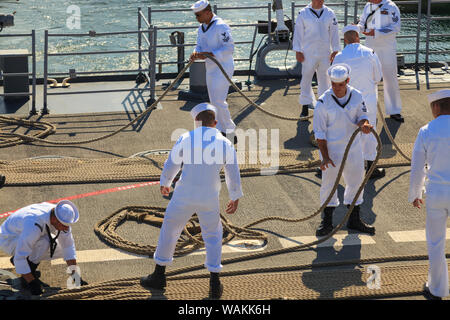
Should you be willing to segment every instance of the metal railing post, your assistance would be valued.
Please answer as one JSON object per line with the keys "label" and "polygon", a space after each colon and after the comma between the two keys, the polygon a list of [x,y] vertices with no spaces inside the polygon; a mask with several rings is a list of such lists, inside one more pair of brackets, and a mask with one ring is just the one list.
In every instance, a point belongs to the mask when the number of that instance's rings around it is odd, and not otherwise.
{"label": "metal railing post", "polygon": [[345,27],[348,23],[348,0],[345,0],[344,3],[344,25]]}
{"label": "metal railing post", "polygon": [[417,90],[420,90],[420,83],[418,74],[419,68],[419,60],[420,44],[421,14],[422,0],[418,0],[418,10],[417,25],[416,44],[416,51],[415,62],[416,80],[416,84]]}
{"label": "metal railing post", "polygon": [[148,17],[147,19],[149,24],[152,25],[152,8],[150,7],[148,7],[148,11],[147,15],[148,13]]}
{"label": "metal railing post", "polygon": [[292,23],[292,31],[294,34],[295,26],[295,19],[296,21],[295,12],[295,2],[291,2],[291,7]]}
{"label": "metal railing post", "polygon": [[215,13],[217,15],[218,8],[216,3],[215,5],[214,3],[213,8],[214,15]]}
{"label": "metal railing post", "polygon": [[426,42],[426,47],[425,62],[426,82],[427,89],[430,89],[428,74],[429,68],[429,49],[430,31],[431,11],[431,0],[429,0],[427,4],[427,23]]}
{"label": "metal railing post", "polygon": [[[140,6],[138,9],[138,31],[141,31],[142,27],[142,19],[141,17],[142,11]],[[139,52],[138,60],[139,68],[137,69],[141,70],[138,72],[141,73],[142,67],[142,54],[143,53]],[[141,50],[142,44],[142,34],[140,33],[138,33],[138,49]]]}
{"label": "metal railing post", "polygon": [[271,3],[268,3],[268,39],[269,43],[272,43],[271,34],[271,5],[272,7]]}
{"label": "metal railing post", "polygon": [[358,1],[356,0],[354,2],[354,22],[355,24],[358,23]]}
{"label": "metal railing post", "polygon": [[36,41],[35,30],[32,30],[32,108],[30,112],[30,115],[35,115],[37,114],[36,107]]}
{"label": "metal railing post", "polygon": [[43,86],[44,84],[43,91],[43,100],[44,98],[43,105],[43,109],[41,110],[41,114],[48,114],[49,112],[48,108],[47,103],[48,80],[48,30],[45,30],[44,49],[44,77]]}

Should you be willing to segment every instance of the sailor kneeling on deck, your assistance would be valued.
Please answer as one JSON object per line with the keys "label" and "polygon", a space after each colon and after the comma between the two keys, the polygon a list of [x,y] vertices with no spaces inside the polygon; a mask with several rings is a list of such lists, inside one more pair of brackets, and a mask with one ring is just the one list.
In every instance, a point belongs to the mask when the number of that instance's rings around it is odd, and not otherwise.
{"label": "sailor kneeling on deck", "polygon": [[440,299],[449,295],[449,277],[445,251],[447,220],[450,213],[450,169],[449,165],[450,151],[450,88],[431,93],[428,97],[434,119],[421,128],[415,142],[412,157],[409,196],[409,202],[413,203],[414,207],[420,208],[423,202],[422,195],[425,186],[426,192],[426,236],[429,259],[428,281],[424,286],[425,295],[432,299]]}
{"label": "sailor kneeling on deck", "polygon": [[[24,286],[30,290],[32,295],[39,295],[43,293],[42,288],[43,283],[39,280],[40,274],[37,268],[41,261],[62,258],[65,260],[68,266],[76,265],[76,254],[74,241],[70,226],[78,221],[79,217],[79,212],[75,205],[71,202],[67,200],[62,200],[57,204],[45,203],[33,204],[18,210],[6,219],[6,220],[0,227],[0,250],[1,250],[12,256],[10,260],[15,267],[17,273],[22,275],[21,279]],[[81,280],[81,285],[87,284],[85,281]]]}
{"label": "sailor kneeling on deck", "polygon": [[[333,188],[346,147],[354,131],[359,127],[364,134],[369,134],[372,127],[368,120],[367,109],[364,103],[362,95],[359,91],[348,85],[351,68],[345,64],[332,65],[328,70],[332,85],[319,99],[314,114],[313,127],[320,150],[322,177],[322,182],[320,190],[320,197],[321,205],[325,202]],[[360,138],[358,134],[351,147],[344,167],[343,174],[345,183],[344,204],[350,206],[365,176],[363,155]],[[360,218],[360,206],[363,201],[363,192],[361,192],[347,223],[348,228],[371,234],[375,234],[375,228],[362,222]],[[324,211],[324,218],[317,232],[317,236],[324,236],[333,230],[332,217],[335,207],[339,206],[339,199],[335,190],[333,197]]]}
{"label": "sailor kneeling on deck", "polygon": [[155,272],[147,277],[141,278],[141,284],[145,287],[162,290],[166,285],[165,266],[172,264],[176,243],[182,231],[191,216],[196,213],[199,220],[202,236],[206,249],[206,256],[205,267],[211,272],[210,283],[210,298],[217,299],[222,295],[223,287],[219,279],[219,273],[222,268],[221,262],[223,229],[220,217],[220,210],[219,195],[221,187],[220,173],[223,167],[230,200],[226,209],[227,214],[233,214],[237,209],[239,200],[243,195],[239,169],[236,152],[231,142],[215,128],[217,121],[215,120],[216,108],[208,103],[203,103],[194,107],[191,112],[196,125],[196,129],[184,134],[180,137],[171,151],[164,165],[160,180],[161,195],[168,196],[172,182],[183,165],[181,177],[176,184],[172,198],[167,207],[160,233],[157,248],[153,257],[156,263]]}

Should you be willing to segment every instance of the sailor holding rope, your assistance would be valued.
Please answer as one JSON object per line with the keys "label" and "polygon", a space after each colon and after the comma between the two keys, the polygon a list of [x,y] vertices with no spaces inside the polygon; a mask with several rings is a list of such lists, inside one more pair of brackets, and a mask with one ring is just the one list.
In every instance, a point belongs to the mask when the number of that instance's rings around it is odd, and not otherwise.
{"label": "sailor holding rope", "polygon": [[318,96],[320,96],[331,86],[330,81],[327,76],[327,71],[336,54],[340,51],[340,47],[338,27],[338,22],[334,11],[323,4],[325,0],[312,0],[311,3],[300,11],[296,20],[293,41],[293,50],[296,51],[296,58],[298,62],[302,63],[302,71],[299,102],[302,107],[301,117],[308,117],[308,109],[309,105],[315,105],[316,101],[312,87],[312,80],[314,73],[316,73],[318,85]]}
{"label": "sailor holding rope", "polygon": [[[350,66],[351,69],[349,85],[360,91],[362,94],[367,110],[369,122],[375,126],[377,122],[377,108],[378,90],[377,85],[381,80],[382,76],[381,65],[378,57],[372,49],[360,44],[359,31],[359,27],[355,25],[348,25],[343,28],[344,40],[346,45],[342,52],[338,53],[334,59],[333,64],[344,63]],[[377,153],[377,141],[373,134],[365,135],[363,134],[361,138],[364,160],[368,162],[366,170],[368,171],[376,157]],[[379,178],[385,176],[385,170],[381,168],[376,168],[372,173],[371,178]]]}
{"label": "sailor holding rope", "polygon": [[168,196],[172,182],[183,164],[182,176],[177,183],[171,200],[166,210],[156,250],[153,256],[156,264],[154,273],[141,279],[141,284],[145,287],[162,290],[166,286],[165,267],[171,264],[177,241],[183,229],[190,218],[195,212],[198,216],[206,253],[205,267],[210,271],[210,298],[219,299],[224,289],[219,279],[219,273],[222,268],[221,262],[223,230],[220,216],[219,201],[219,195],[221,187],[220,173],[223,167],[230,200],[226,209],[227,214],[233,214],[237,209],[239,200],[243,195],[236,152],[231,142],[215,128],[217,123],[215,119],[216,107],[203,102],[192,109],[191,114],[196,123],[196,129],[181,136],[176,143],[164,165],[160,180],[161,192],[164,196]]}
{"label": "sailor holding rope", "polygon": [[[320,191],[320,199],[321,205],[325,202],[333,188],[345,150],[350,138],[359,126],[364,134],[369,134],[372,127],[368,119],[367,109],[364,103],[362,95],[359,91],[348,85],[351,68],[345,64],[338,64],[330,67],[327,71],[333,85],[318,100],[314,113],[313,126],[320,151],[322,176],[322,181]],[[364,161],[360,141],[360,137],[358,134],[351,147],[343,171],[343,175],[345,183],[344,204],[349,207],[364,179]],[[365,233],[374,234],[376,229],[360,220],[360,206],[364,200],[362,191],[347,222],[348,229],[355,229]],[[339,206],[339,201],[336,190],[330,202],[324,210],[324,217],[321,224],[316,233],[317,236],[325,236],[333,230],[332,217],[335,207]]]}
{"label": "sailor holding rope", "polygon": [[384,101],[386,114],[396,121],[404,123],[404,119],[401,115],[402,105],[398,80],[397,77],[396,35],[400,30],[401,26],[400,11],[394,2],[389,0],[369,0],[364,9],[358,25],[361,31],[366,37],[366,46],[374,50],[380,60],[382,69],[383,79]]}
{"label": "sailor holding rope", "polygon": [[[0,227],[0,249],[8,254],[12,256],[10,260],[15,267],[17,273],[22,275],[21,280],[23,285],[30,290],[32,295],[39,295],[43,293],[42,288],[43,283],[39,280],[40,274],[37,268],[41,261],[64,258],[68,266],[76,266],[76,254],[74,241],[71,226],[79,220],[79,212],[75,205],[71,202],[67,200],[62,200],[56,204],[46,203],[33,204],[18,210],[6,219],[6,220]],[[80,278],[80,285],[88,284]]]}
{"label": "sailor holding rope", "polygon": [[[205,63],[206,71],[206,79],[207,87],[210,103],[216,107],[217,111],[217,129],[225,135],[233,135],[236,126],[231,117],[226,100],[229,89],[229,83],[218,66],[211,60],[206,58],[205,53],[214,56],[226,72],[229,78],[233,77],[234,69],[234,61],[233,59],[234,45],[230,27],[220,18],[212,12],[211,6],[207,0],[201,0],[190,6],[195,14],[197,21],[202,24],[198,27],[197,40],[197,44],[190,58],[191,60],[206,59]],[[235,135],[234,135],[234,143],[238,143]]]}
{"label": "sailor holding rope", "polygon": [[449,164],[450,154],[450,89],[445,89],[433,93],[428,96],[432,114],[435,119],[420,129],[413,148],[409,194],[408,199],[416,208],[421,208],[423,188],[426,188],[426,235],[429,260],[428,280],[424,287],[425,295],[432,299],[440,299],[449,295],[449,280],[445,249],[447,219],[450,213],[450,168]]}

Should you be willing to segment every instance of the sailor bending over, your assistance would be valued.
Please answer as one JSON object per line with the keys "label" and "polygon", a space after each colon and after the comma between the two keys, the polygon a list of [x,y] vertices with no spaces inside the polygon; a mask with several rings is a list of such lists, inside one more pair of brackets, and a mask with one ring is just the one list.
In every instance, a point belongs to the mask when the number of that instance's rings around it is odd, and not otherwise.
{"label": "sailor bending over", "polygon": [[[322,206],[332,190],[345,150],[350,138],[359,126],[364,134],[369,134],[372,127],[368,120],[367,110],[360,92],[348,85],[350,70],[348,65],[343,64],[331,66],[328,71],[333,86],[323,94],[318,100],[314,114],[313,127],[320,151],[322,176],[322,182],[320,190],[320,201]],[[343,174],[345,183],[344,204],[349,207],[363,181],[365,173],[362,150],[358,134],[351,147],[344,167]],[[371,234],[375,233],[375,228],[360,221],[360,206],[363,201],[363,192],[361,192],[347,223],[348,228]],[[336,190],[330,202],[324,210],[324,217],[316,235],[323,236],[331,232],[333,228],[332,217],[335,207],[339,206],[339,201]]]}
{"label": "sailor bending over", "polygon": [[219,279],[219,273],[222,268],[221,262],[223,230],[220,216],[219,195],[221,187],[220,172],[223,167],[230,200],[226,209],[227,214],[233,214],[237,209],[239,200],[243,195],[240,178],[240,173],[235,150],[231,142],[220,133],[215,127],[217,123],[215,119],[216,107],[203,102],[192,109],[191,114],[196,123],[196,129],[181,136],[171,151],[162,171],[160,182],[162,195],[168,196],[171,184],[183,165],[183,169],[180,180],[176,184],[172,198],[167,207],[159,237],[157,248],[153,256],[156,264],[154,273],[141,279],[141,285],[156,289],[162,289],[166,286],[165,267],[171,264],[177,241],[187,222],[195,212],[198,216],[201,230],[206,249],[206,257],[205,266],[210,272],[210,297],[215,299],[221,296],[223,288]]}
{"label": "sailor bending over", "polygon": [[[62,200],[57,204],[45,203],[33,204],[18,210],[6,219],[0,227],[0,250],[12,256],[10,260],[15,267],[17,273],[22,275],[21,279],[23,284],[29,289],[33,295],[39,295],[43,293],[42,288],[43,283],[39,280],[40,274],[37,268],[41,261],[62,258],[65,260],[68,266],[76,265],[76,254],[74,241],[72,233],[71,225],[77,222],[79,218],[79,212],[75,205],[71,202],[67,200]],[[82,286],[87,284],[84,280],[80,280]]]}

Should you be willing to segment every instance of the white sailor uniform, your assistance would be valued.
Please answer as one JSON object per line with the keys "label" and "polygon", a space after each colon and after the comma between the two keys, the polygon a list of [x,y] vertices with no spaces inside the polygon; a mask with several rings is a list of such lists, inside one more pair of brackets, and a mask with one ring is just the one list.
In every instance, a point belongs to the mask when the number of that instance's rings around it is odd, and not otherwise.
{"label": "white sailor uniform", "polygon": [[426,191],[426,208],[427,212],[426,223],[426,235],[429,259],[428,286],[430,291],[434,296],[443,297],[449,295],[449,287],[448,268],[445,253],[447,219],[450,213],[450,169],[449,165],[450,153],[450,115],[441,115],[421,128],[415,142],[412,157],[410,185],[408,200],[412,202],[416,199],[422,199],[422,192],[425,185]]}
{"label": "white sailor uniform", "polygon": [[[382,79],[382,74],[380,62],[373,50],[359,43],[353,43],[347,45],[342,51],[336,55],[333,64],[345,63],[351,67],[350,78],[349,84],[361,92],[367,109],[369,123],[376,127],[377,111],[377,100],[378,96],[377,83]],[[377,154],[377,141],[373,134],[362,134],[362,145],[364,160],[374,161]]]}
{"label": "white sailor uniform", "polygon": [[296,21],[293,39],[293,50],[297,52],[302,52],[305,59],[302,65],[302,73],[300,87],[300,96],[299,101],[300,105],[315,104],[316,100],[312,88],[312,79],[315,72],[316,72],[318,84],[318,96],[320,96],[329,88],[331,84],[327,75],[327,71],[330,65],[330,59],[331,52],[340,51],[340,47],[338,27],[338,22],[333,10],[324,5],[321,10],[313,10],[310,4],[300,11]]}
{"label": "white sailor uniform", "polygon": [[26,259],[28,258],[32,263],[39,264],[41,261],[62,258],[66,261],[76,259],[76,254],[74,241],[70,226],[68,231],[63,231],[59,232],[50,222],[50,215],[51,211],[57,205],[43,202],[45,203],[33,204],[20,209],[7,218],[5,222],[0,227],[0,249],[10,255],[14,256],[14,265],[18,274],[29,274],[31,271]]}
{"label": "white sailor uniform", "polygon": [[372,29],[376,31],[374,36],[366,36],[365,45],[374,50],[380,60],[382,69],[385,110],[388,115],[401,114],[402,106],[397,75],[397,61],[396,50],[397,52],[396,34],[400,31],[401,25],[400,12],[395,3],[389,0],[383,0],[378,4],[367,3],[359,22],[360,32],[365,32]]}
{"label": "white sailor uniform", "polygon": [[[222,66],[230,78],[234,75],[234,62],[233,58],[234,46],[234,42],[232,37],[230,28],[222,19],[214,15],[209,25],[201,24],[198,29],[197,42],[195,52],[212,52],[217,60]],[[217,108],[216,120],[218,121],[217,125],[217,129],[225,133],[234,131],[236,126],[231,117],[226,100],[229,89],[229,83],[217,65],[211,59],[206,59],[205,63],[206,71],[206,79],[208,92],[211,104]]]}
{"label": "white sailor uniform", "polygon": [[243,196],[240,179],[240,175],[236,152],[230,141],[223,136],[218,129],[201,126],[190,132],[183,134],[178,140],[172,150],[164,166],[160,181],[161,186],[169,187],[183,164],[183,168],[180,180],[176,184],[172,198],[167,208],[154,257],[156,263],[163,266],[171,264],[177,240],[190,217],[196,212],[199,219],[202,235],[206,249],[206,258],[205,267],[211,272],[218,272],[222,269],[221,260],[222,240],[223,230],[220,218],[219,195],[221,187],[220,172],[223,167],[230,200],[236,200]]}
{"label": "white sailor uniform", "polygon": [[[313,121],[313,128],[317,139],[326,140],[329,156],[336,167],[330,165],[326,170],[322,171],[322,182],[320,190],[320,203],[323,204],[333,188],[346,147],[353,132],[358,128],[357,124],[364,119],[368,119],[367,112],[362,95],[359,91],[347,85],[347,92],[346,96],[340,99],[334,96],[332,88],[328,90],[319,98],[315,109]],[[364,164],[360,141],[360,135],[358,135],[354,141],[348,155],[343,172],[344,182],[345,180],[344,205],[350,204],[355,196],[364,178]],[[336,207],[340,204],[336,191],[327,207]],[[362,191],[355,205],[358,206],[363,202],[363,193]]]}

